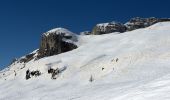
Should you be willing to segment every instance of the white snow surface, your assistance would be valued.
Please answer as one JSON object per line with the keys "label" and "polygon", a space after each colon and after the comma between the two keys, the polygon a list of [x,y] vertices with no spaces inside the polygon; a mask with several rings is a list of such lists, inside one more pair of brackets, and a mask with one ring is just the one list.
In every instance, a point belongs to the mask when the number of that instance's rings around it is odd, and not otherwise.
{"label": "white snow surface", "polygon": [[[170,33],[170,22],[162,22],[149,27],[119,34],[110,33],[110,34],[99,35],[95,35],[79,36],[78,41],[79,47],[76,49],[68,52],[53,56],[43,58],[39,60],[33,60],[25,64],[23,63],[15,63],[11,65],[8,69],[0,72],[0,100],[170,100]],[[29,80],[25,80],[25,74],[27,69],[32,70],[40,70],[43,74],[38,77],[33,77]],[[56,80],[51,80],[51,75],[47,71],[49,66],[53,68],[66,69],[58,75]],[[90,82],[89,80],[92,75],[94,81]],[[14,74],[14,69],[16,73],[16,77]]]}
{"label": "white snow surface", "polygon": [[67,33],[64,35],[68,36],[66,35],[70,36],[68,35],[73,35],[75,34],[67,29],[59,27],[60,28],[55,28],[51,30],[50,30],[47,32],[43,34],[47,36],[52,33],[58,34]]}
{"label": "white snow surface", "polygon": [[97,26],[102,27],[102,26],[105,27],[110,24],[108,23],[99,23],[101,24],[97,24]]}
{"label": "white snow surface", "polygon": [[77,42],[77,35],[76,34],[72,32],[67,29],[59,27],[60,28],[55,28],[46,32],[47,33],[43,33],[43,35],[48,36],[51,34],[54,34],[67,36],[71,36],[73,38],[69,39],[63,38],[62,40],[69,43],[72,43],[77,44],[74,42]]}

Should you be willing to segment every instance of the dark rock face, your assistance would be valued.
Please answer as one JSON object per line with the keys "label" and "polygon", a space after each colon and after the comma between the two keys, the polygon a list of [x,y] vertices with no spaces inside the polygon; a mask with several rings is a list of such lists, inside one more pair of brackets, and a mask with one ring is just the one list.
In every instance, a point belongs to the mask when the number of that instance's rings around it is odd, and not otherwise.
{"label": "dark rock face", "polygon": [[98,24],[93,28],[92,33],[93,35],[97,35],[110,33],[115,32],[120,32],[121,33],[126,31],[126,26],[120,23],[114,22],[110,22],[112,23],[108,23]]}
{"label": "dark rock face", "polygon": [[130,21],[125,24],[127,28],[128,31],[131,31],[136,29],[148,27],[154,24],[159,22],[170,21],[170,19],[166,18],[157,18],[153,17],[149,18],[145,18],[135,17],[137,18],[132,18]]}
{"label": "dark rock face", "polygon": [[77,47],[74,43],[76,40],[76,35],[75,35],[69,31],[65,29],[55,29],[57,30],[50,31],[44,34],[43,35],[41,41],[40,47],[38,55],[38,58],[47,57],[45,56],[50,56],[58,54],[72,50],[77,48]]}

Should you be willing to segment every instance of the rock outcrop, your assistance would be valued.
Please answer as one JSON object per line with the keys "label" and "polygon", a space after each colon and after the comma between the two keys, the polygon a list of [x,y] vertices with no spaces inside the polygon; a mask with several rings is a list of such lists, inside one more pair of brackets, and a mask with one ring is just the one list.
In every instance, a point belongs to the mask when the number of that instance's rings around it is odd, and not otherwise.
{"label": "rock outcrop", "polygon": [[94,35],[98,35],[110,33],[115,32],[120,32],[121,33],[126,31],[126,26],[123,24],[116,22],[111,22],[109,23],[105,23],[97,24],[93,29],[91,34]]}
{"label": "rock outcrop", "polygon": [[135,18],[130,19],[130,21],[124,24],[116,22],[105,23],[97,24],[93,29],[91,33],[93,35],[98,35],[111,33],[115,32],[119,32],[122,33],[127,31],[131,31],[137,29],[148,27],[156,23],[161,22],[170,21],[170,18],[154,18],[156,17],[144,18],[137,17]]}
{"label": "rock outcrop", "polygon": [[48,56],[50,56],[58,54],[72,50],[77,48],[77,46],[75,44],[76,40],[77,42],[77,38],[76,34],[73,33],[66,29],[62,28],[58,28],[51,30],[43,34],[42,37],[40,46],[38,56],[36,57],[40,58]]}
{"label": "rock outcrop", "polygon": [[159,22],[170,21],[170,19],[168,18],[154,18],[156,17],[145,18],[135,17],[137,18],[132,18],[130,21],[125,24],[127,28],[127,31],[131,31],[136,29],[148,27],[154,24]]}

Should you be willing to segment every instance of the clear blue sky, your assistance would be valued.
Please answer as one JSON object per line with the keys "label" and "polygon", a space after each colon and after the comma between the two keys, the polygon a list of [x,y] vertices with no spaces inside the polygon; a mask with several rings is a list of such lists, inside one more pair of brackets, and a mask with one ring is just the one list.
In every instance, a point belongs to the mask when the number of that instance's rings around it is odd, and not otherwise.
{"label": "clear blue sky", "polygon": [[123,22],[125,22],[132,17],[137,17],[135,16],[144,17],[170,17],[170,0],[1,0],[0,3],[0,61],[0,69],[4,68],[4,66],[8,65],[12,58],[19,57],[29,53],[30,52],[39,47],[41,34],[53,28],[58,27],[62,27],[67,28],[72,31],[78,33],[87,30],[91,30],[96,23],[114,21],[112,20]]}

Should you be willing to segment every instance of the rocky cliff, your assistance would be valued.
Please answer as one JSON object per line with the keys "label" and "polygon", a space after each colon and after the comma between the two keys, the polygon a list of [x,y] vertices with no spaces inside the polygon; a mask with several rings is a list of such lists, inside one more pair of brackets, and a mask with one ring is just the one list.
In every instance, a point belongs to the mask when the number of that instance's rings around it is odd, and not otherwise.
{"label": "rocky cliff", "polygon": [[74,43],[77,41],[77,37],[76,34],[73,33],[66,29],[62,28],[57,28],[52,30],[51,30],[43,34],[42,37],[40,46],[38,56],[38,58],[47,57],[45,56],[50,56],[58,54],[72,50],[77,48],[76,44]]}

